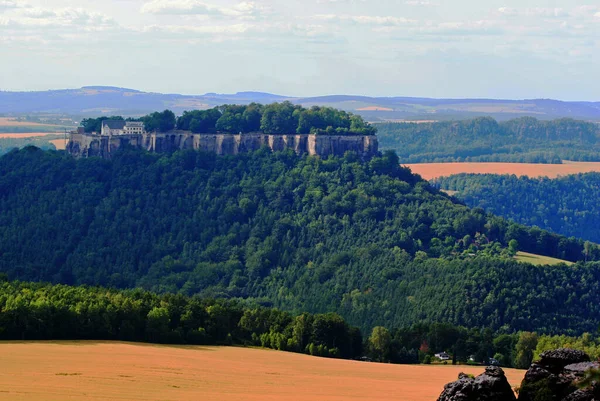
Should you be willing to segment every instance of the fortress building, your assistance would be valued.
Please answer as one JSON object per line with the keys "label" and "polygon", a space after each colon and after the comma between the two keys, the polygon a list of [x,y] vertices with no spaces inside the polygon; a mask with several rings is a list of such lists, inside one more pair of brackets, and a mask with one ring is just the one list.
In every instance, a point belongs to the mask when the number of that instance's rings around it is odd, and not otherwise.
{"label": "fortress building", "polygon": [[86,133],[81,129],[71,133],[67,147],[67,151],[76,157],[100,157],[108,159],[121,148],[131,146],[144,149],[151,152],[162,153],[185,149],[192,149],[213,152],[219,155],[232,155],[244,152],[256,151],[266,146],[275,151],[291,149],[297,153],[327,157],[331,155],[342,156],[349,151],[355,152],[365,160],[378,154],[378,143],[376,135],[337,135],[315,134],[266,134],[259,132],[238,134],[218,133],[197,133],[176,130],[164,133],[146,132],[142,122],[128,122],[117,120],[105,120],[102,125],[101,133]]}
{"label": "fortress building", "polygon": [[114,135],[118,136],[123,135],[142,135],[145,133],[144,126],[143,122],[136,122],[120,120],[104,120],[102,123],[101,132],[101,136],[110,136]]}

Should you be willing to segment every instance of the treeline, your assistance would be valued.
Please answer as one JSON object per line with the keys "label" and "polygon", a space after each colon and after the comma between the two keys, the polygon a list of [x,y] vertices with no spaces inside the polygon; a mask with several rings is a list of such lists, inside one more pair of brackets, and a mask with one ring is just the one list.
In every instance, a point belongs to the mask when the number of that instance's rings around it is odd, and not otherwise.
{"label": "treeline", "polygon": [[526,369],[541,352],[562,347],[569,347],[583,350],[593,358],[600,357],[600,340],[587,333],[578,337],[540,335],[528,332],[509,333],[495,332],[490,329],[468,328],[438,323],[420,323],[406,328],[389,330],[383,327],[375,327],[368,338],[364,338],[359,329],[351,326],[335,313],[317,314],[302,313],[296,315],[239,301],[206,299],[169,294],[160,295],[140,290],[119,291],[96,287],[82,287],[6,281],[6,277],[0,275],[0,340],[112,340],[195,345],[234,345],[255,346],[326,357],[343,358],[356,358],[366,355],[377,361],[407,364],[440,362],[435,353],[449,352],[451,359],[445,363],[488,364],[493,357],[502,366]]}
{"label": "treeline", "polygon": [[[600,332],[586,333],[578,337],[562,335],[549,336],[531,332],[519,332],[509,333],[495,332],[489,329],[459,327],[447,324],[434,323],[432,324],[417,324],[407,328],[391,330],[381,327],[375,328],[365,344],[365,350],[376,360],[401,364],[434,363],[489,364],[493,362],[505,367],[528,369],[534,360],[538,360],[541,353],[561,348],[570,348],[585,351],[593,360],[600,359]],[[451,359],[443,361],[434,355],[443,352],[447,353]]]}
{"label": "treeline", "polygon": [[57,136],[55,137],[30,137],[18,138],[20,137],[2,138],[0,136],[0,156],[5,154],[14,149],[19,149],[28,146],[35,146],[41,149],[46,150],[56,150],[56,148],[48,139],[55,139],[60,138]]}
{"label": "treeline", "polygon": [[582,161],[600,161],[600,125],[571,119],[563,119],[551,121],[541,121],[530,117],[526,117],[499,123],[494,119],[487,117],[470,120],[429,123],[393,123],[377,124],[379,142],[382,149],[396,149],[402,163],[448,162],[516,162],[539,163],[559,163],[563,160]]}
{"label": "treeline", "polygon": [[512,260],[508,246],[514,239],[521,250],[573,261],[600,260],[598,247],[535,228],[529,228],[485,213],[482,209],[468,209],[400,166],[393,151],[363,163],[355,154],[326,159],[297,155],[292,151],[272,153],[267,149],[222,158],[211,153],[184,151],[164,156],[126,149],[109,161],[93,158],[76,160],[62,153],[26,148],[0,157],[0,270],[12,279],[126,288],[140,287],[160,293],[198,294],[207,298],[241,298],[293,312],[336,312],[368,333],[375,326],[406,327],[419,322],[445,322],[468,327],[481,327],[577,335],[595,329],[600,318],[600,266],[596,263],[536,268]]}
{"label": "treeline", "polygon": [[[171,111],[155,112],[138,120],[144,122],[146,131],[168,132],[174,129],[190,131],[197,133],[229,133],[233,134],[257,132],[262,132],[266,134],[310,134],[333,135],[372,135],[376,134],[376,129],[357,115],[328,107],[314,106],[308,109],[290,102],[286,102],[263,105],[255,103],[248,105],[225,105],[206,110],[185,111],[178,119]],[[110,117],[101,117],[94,119],[84,119],[81,123],[86,132],[100,132],[101,122]],[[124,119],[118,116],[109,119]]]}
{"label": "treeline", "polygon": [[360,330],[347,324],[340,316],[333,313],[312,315],[305,312],[297,317],[285,312],[258,306],[254,307],[235,301],[193,298],[170,294],[158,295],[140,290],[118,291],[95,287],[74,287],[36,283],[10,282],[0,275],[0,340],[113,340],[181,344],[212,345],[250,345],[320,356],[350,358],[361,355],[363,345]]}
{"label": "treeline", "polygon": [[529,226],[536,226],[565,236],[582,238],[600,244],[600,207],[596,200],[600,198],[600,173],[589,173],[562,177],[555,179],[518,177],[514,175],[458,175],[435,180],[435,185],[441,188],[460,192],[456,196],[472,207],[480,207],[492,213]]}

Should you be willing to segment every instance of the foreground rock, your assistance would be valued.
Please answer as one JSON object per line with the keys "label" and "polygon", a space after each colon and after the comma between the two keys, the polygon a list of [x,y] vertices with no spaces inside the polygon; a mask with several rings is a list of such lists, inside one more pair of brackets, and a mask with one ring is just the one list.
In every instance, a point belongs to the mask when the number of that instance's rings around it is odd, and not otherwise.
{"label": "foreground rock", "polygon": [[516,400],[514,393],[502,369],[498,367],[491,366],[486,368],[485,372],[476,378],[461,373],[457,381],[446,385],[438,401],[512,401]]}
{"label": "foreground rock", "polygon": [[532,364],[527,372],[520,388],[519,401],[600,401],[600,386],[596,385],[592,388],[584,390],[578,389],[575,383],[585,377],[585,372],[599,367],[598,362],[590,362],[589,356],[581,351],[569,349],[560,349],[545,352],[540,355],[540,360]]}

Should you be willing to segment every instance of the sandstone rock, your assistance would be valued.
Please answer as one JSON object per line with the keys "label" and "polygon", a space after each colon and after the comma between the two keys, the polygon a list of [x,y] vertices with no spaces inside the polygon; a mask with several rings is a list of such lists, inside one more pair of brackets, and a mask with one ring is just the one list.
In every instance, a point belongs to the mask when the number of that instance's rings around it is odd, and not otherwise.
{"label": "sandstone rock", "polygon": [[536,364],[543,366],[552,371],[556,370],[561,371],[565,366],[585,362],[589,362],[590,360],[589,356],[582,351],[563,348],[555,350],[543,352],[540,356],[540,360]]}
{"label": "sandstone rock", "polygon": [[533,364],[527,372],[520,388],[519,401],[600,401],[595,395],[595,390],[590,389],[582,390],[577,388],[576,382],[584,377],[586,371],[600,366],[597,362],[590,362],[589,356],[581,351],[569,349],[559,349],[545,352],[540,355],[540,360]]}
{"label": "sandstone rock", "polygon": [[502,369],[498,367],[491,366],[486,369],[484,373],[474,379],[466,375],[461,373],[457,381],[446,385],[438,401],[511,401],[516,400],[514,393],[508,382]]}

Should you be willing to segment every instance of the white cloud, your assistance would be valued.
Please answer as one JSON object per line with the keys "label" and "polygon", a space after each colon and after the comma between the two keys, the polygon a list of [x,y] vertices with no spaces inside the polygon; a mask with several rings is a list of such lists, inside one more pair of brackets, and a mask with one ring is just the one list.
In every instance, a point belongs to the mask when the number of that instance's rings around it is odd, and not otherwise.
{"label": "white cloud", "polygon": [[23,8],[28,7],[28,4],[25,3],[21,1],[11,0],[0,0],[0,10]]}
{"label": "white cloud", "polygon": [[317,15],[313,17],[317,19],[330,22],[348,22],[358,24],[381,26],[398,26],[414,24],[418,21],[409,19],[403,17],[381,16],[352,15],[340,15],[329,14],[325,15]]}
{"label": "white cloud", "polygon": [[435,6],[438,4],[429,1],[427,0],[407,0],[409,1],[405,1],[405,5],[413,6],[417,6],[428,7]]}
{"label": "white cloud", "polygon": [[141,12],[144,13],[162,15],[201,15],[210,16],[247,17],[254,17],[267,11],[266,8],[259,5],[251,1],[244,1],[239,3],[232,7],[221,7],[213,5],[197,0],[153,0],[142,5]]}

